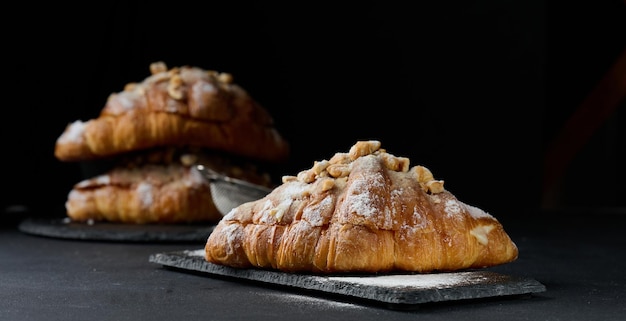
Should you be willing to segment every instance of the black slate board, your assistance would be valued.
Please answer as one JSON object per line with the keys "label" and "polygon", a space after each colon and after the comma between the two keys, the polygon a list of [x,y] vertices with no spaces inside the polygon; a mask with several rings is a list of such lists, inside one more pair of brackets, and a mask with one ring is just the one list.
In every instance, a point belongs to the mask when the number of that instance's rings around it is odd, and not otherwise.
{"label": "black slate board", "polygon": [[205,274],[209,276],[219,276],[308,290],[378,303],[392,309],[406,309],[417,308],[420,304],[471,299],[489,298],[532,294],[546,291],[546,287],[534,279],[517,277],[484,270],[456,272],[451,273],[415,274],[396,274],[367,276],[361,275],[331,275],[327,276],[304,274],[298,274],[256,269],[238,269],[209,263],[204,258],[204,249],[152,254],[149,261],[175,270]]}
{"label": "black slate board", "polygon": [[214,228],[213,224],[125,224],[105,222],[95,222],[91,223],[75,222],[69,221],[64,218],[27,218],[19,223],[18,228],[20,231],[28,234],[55,238],[96,241],[135,242],[197,242],[204,243]]}

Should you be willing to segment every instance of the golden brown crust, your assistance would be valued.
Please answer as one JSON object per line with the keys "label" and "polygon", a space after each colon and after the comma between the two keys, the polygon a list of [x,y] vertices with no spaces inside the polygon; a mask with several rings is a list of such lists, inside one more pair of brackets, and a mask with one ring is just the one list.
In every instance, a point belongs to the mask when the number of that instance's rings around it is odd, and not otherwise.
{"label": "golden brown crust", "polygon": [[338,153],[328,161],[315,162],[313,167],[293,177],[283,177],[283,183],[262,199],[244,204],[234,209],[221,220],[208,238],[205,247],[207,261],[235,267],[257,267],[292,272],[336,273],[357,272],[373,273],[399,271],[421,272],[444,271],[486,267],[511,262],[517,258],[518,249],[495,218],[482,210],[459,201],[443,187],[443,181],[435,180],[431,172],[423,166],[409,167],[409,159],[394,156],[381,149],[378,140],[356,143],[349,153]]}
{"label": "golden brown crust", "polygon": [[117,167],[103,174],[80,182],[70,191],[66,204],[67,215],[74,221],[86,221],[91,220],[141,224],[150,223],[183,223],[220,220],[221,216],[212,202],[209,186],[199,174],[189,168],[179,164],[161,165],[150,164],[135,168],[127,168]]}
{"label": "golden brown crust", "polygon": [[279,162],[285,161],[289,153],[289,145],[274,127],[273,119],[263,107],[250,97],[246,91],[232,81],[231,75],[187,66],[173,68],[168,70],[164,63],[153,63],[151,67],[152,74],[140,83],[130,83],[120,92],[111,94],[98,118],[92,119],[84,122],[79,120],[67,125],[55,145],[55,156],[62,161],[78,161],[98,159],[138,150],[166,146],[194,146],[208,148],[264,161]]}

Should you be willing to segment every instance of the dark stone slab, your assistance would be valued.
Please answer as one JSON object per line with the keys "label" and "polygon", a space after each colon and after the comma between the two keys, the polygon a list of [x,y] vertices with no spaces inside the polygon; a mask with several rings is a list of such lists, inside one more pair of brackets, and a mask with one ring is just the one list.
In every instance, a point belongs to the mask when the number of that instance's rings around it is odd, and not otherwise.
{"label": "dark stone slab", "polygon": [[450,273],[363,275],[321,275],[299,274],[257,269],[238,269],[209,263],[204,258],[204,249],[152,254],[148,260],[176,270],[199,272],[208,276],[220,276],[309,290],[378,302],[390,308],[405,308],[426,303],[472,299],[511,296],[544,292],[546,287],[534,279],[517,277],[484,270],[466,271]]}
{"label": "dark stone slab", "polygon": [[199,242],[204,243],[214,228],[214,225],[202,224],[125,224],[105,222],[95,222],[91,223],[73,222],[63,218],[27,218],[19,223],[18,228],[20,231],[28,234],[55,238],[96,241],[137,242]]}

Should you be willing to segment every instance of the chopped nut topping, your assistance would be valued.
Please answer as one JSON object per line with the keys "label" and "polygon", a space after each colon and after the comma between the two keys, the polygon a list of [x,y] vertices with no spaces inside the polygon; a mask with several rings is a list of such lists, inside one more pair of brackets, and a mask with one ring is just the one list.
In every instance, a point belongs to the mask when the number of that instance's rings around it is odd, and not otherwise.
{"label": "chopped nut topping", "polygon": [[327,169],[328,173],[334,178],[345,177],[349,176],[350,172],[351,172],[350,167],[349,165],[345,164],[331,164]]}
{"label": "chopped nut topping", "polygon": [[368,141],[360,141],[351,147],[349,153],[350,159],[354,160],[362,156],[368,155],[373,153],[379,149],[381,145],[381,142],[373,140]]}
{"label": "chopped nut topping", "polygon": [[269,214],[275,217],[275,219],[279,222],[281,221],[283,216],[284,216],[284,210],[281,210],[277,208],[272,208],[274,209],[269,210]]}
{"label": "chopped nut topping", "polygon": [[161,61],[157,62],[151,63],[149,67],[151,74],[154,74],[152,75],[162,72],[167,71],[167,66],[164,62]]}
{"label": "chopped nut topping", "polygon": [[336,153],[329,161],[330,164],[347,164],[351,162],[349,154],[345,153]]}
{"label": "chopped nut topping", "polygon": [[313,170],[306,170],[305,171],[301,171],[297,176],[298,180],[305,183],[310,183],[314,181],[315,181],[316,176]]}
{"label": "chopped nut topping", "polygon": [[324,160],[320,161],[315,161],[312,169],[316,175],[320,175],[322,172],[326,170],[326,169],[330,164],[327,160]]}
{"label": "chopped nut topping", "polygon": [[182,89],[183,85],[183,81],[179,74],[174,74],[170,79],[170,81],[167,88],[169,96],[173,98],[174,99],[178,100],[182,99],[184,95]]}
{"label": "chopped nut topping", "polygon": [[224,83],[229,84],[233,83],[234,80],[232,75],[228,73],[219,73],[218,76],[218,80]]}
{"label": "chopped nut topping", "polygon": [[423,166],[419,165],[412,168],[412,170],[415,174],[416,179],[419,183],[421,188],[426,192],[429,192],[434,194],[442,192],[444,189],[443,184],[444,186],[444,180],[434,180],[434,177],[431,171]]}
{"label": "chopped nut topping", "polygon": [[331,189],[335,186],[335,180],[331,178],[324,178],[320,183],[322,193]]}
{"label": "chopped nut topping", "polygon": [[[398,157],[388,153],[382,148],[379,141],[372,140],[370,141],[360,141],[351,147],[349,153],[337,153],[329,160],[315,161],[311,169],[301,171],[297,176],[282,176],[282,182],[285,183],[297,180],[308,184],[318,180],[325,179],[320,183],[323,191],[331,189],[338,184],[345,184],[345,180],[350,175],[352,168],[352,162],[361,156],[374,155],[381,158],[386,169],[393,171],[406,173],[410,170],[415,173],[415,178],[423,191],[432,194],[440,193],[444,191],[444,180],[435,180],[433,175],[429,169],[421,165],[415,166],[410,169],[410,160],[406,157]],[[340,182],[334,179],[344,179]]]}
{"label": "chopped nut topping", "polygon": [[425,184],[427,189],[427,191],[429,191],[434,194],[440,193],[443,192],[444,188],[443,189],[444,181],[442,180],[433,180],[431,181],[430,181]]}
{"label": "chopped nut topping", "polygon": [[383,154],[380,154],[383,159],[384,163],[386,167],[387,168],[394,171],[403,172],[407,172],[409,169],[410,162],[408,158],[402,157],[396,157],[390,154],[385,153],[381,153]]}
{"label": "chopped nut topping", "polygon": [[433,175],[429,169],[423,166],[419,165],[413,168],[413,170],[416,174],[416,178],[418,182],[423,183],[425,183],[434,179]]}

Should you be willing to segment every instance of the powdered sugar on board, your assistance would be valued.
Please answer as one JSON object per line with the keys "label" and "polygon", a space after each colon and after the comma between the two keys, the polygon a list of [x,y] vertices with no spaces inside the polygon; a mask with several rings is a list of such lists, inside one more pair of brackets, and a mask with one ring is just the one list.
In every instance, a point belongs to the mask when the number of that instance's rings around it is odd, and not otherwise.
{"label": "powdered sugar on board", "polygon": [[329,281],[336,281],[350,283],[356,285],[361,285],[382,287],[403,288],[444,288],[473,283],[481,282],[486,280],[486,276],[470,272],[458,272],[456,273],[413,274],[407,275],[403,274],[395,275],[364,276],[354,277],[329,277]]}
{"label": "powdered sugar on board", "polygon": [[355,275],[321,275],[290,273],[271,270],[251,269],[242,269],[208,263],[204,257],[204,249],[152,254],[148,261],[184,272],[201,272],[209,276],[227,277],[234,281],[251,281],[255,284],[263,283],[283,286],[290,290],[305,290],[304,295],[312,290],[322,294],[339,295],[348,299],[359,299],[358,302],[383,303],[386,307],[406,309],[420,304],[445,301],[453,301],[466,299],[487,298],[537,293],[546,291],[545,286],[533,279],[502,274],[487,270],[465,271],[445,273],[419,274]]}

